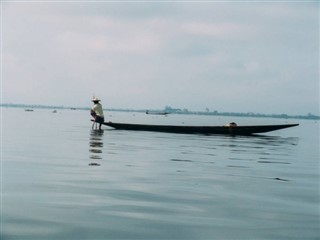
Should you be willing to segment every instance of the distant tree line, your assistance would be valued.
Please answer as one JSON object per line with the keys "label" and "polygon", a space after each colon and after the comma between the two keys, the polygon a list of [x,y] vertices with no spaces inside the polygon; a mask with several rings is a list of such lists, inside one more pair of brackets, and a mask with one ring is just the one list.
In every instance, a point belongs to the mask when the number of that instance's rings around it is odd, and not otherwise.
{"label": "distant tree line", "polygon": [[266,114],[249,112],[247,113],[227,112],[218,112],[217,110],[211,111],[207,108],[203,111],[190,111],[187,109],[173,108],[169,106],[166,106],[164,110],[164,111],[168,113],[185,114],[209,115],[218,116],[226,116],[247,117],[251,117],[272,118],[281,118],[288,119],[292,118],[297,119],[303,119],[320,120],[320,116],[314,115],[310,113],[306,115],[290,115],[282,113],[283,114]]}
{"label": "distant tree line", "polygon": [[[315,115],[309,112],[307,115],[298,115],[276,114],[266,114],[249,112],[247,113],[225,112],[218,112],[217,110],[211,111],[207,108],[203,111],[189,111],[188,109],[174,108],[170,106],[165,106],[164,110],[156,110],[148,109],[151,111],[156,111],[160,112],[162,111],[169,114],[186,114],[201,115],[224,116],[247,117],[271,118],[294,119],[303,119],[316,120],[320,120],[320,116]],[[0,104],[1,107],[21,108],[48,109],[61,109],[82,110],[90,110],[90,107],[76,107],[56,106],[38,105],[22,104],[6,103],[4,104]],[[146,112],[146,110],[122,109],[106,109],[104,110],[111,111],[134,112]]]}

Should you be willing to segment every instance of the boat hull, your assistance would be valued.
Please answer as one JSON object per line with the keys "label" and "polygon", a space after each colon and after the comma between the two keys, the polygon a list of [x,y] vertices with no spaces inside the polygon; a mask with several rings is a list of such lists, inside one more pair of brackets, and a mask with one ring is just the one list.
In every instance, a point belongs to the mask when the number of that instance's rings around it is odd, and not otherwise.
{"label": "boat hull", "polygon": [[245,135],[249,135],[259,133],[263,133],[282,129],[297,126],[300,124],[294,124],[272,125],[267,125],[245,126],[186,126],[164,125],[155,125],[135,124],[121,123],[105,122],[104,125],[120,130],[146,131],[159,132],[175,133],[192,134],[218,134]]}

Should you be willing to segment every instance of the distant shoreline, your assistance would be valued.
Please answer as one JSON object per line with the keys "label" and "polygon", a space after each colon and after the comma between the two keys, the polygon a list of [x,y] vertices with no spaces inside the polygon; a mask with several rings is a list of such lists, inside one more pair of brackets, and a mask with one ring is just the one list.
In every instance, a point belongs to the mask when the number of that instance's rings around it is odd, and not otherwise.
{"label": "distant shoreline", "polygon": [[[244,117],[267,118],[290,119],[297,119],[316,120],[320,120],[320,116],[314,115],[310,113],[306,115],[298,115],[276,114],[271,114],[255,113],[251,112],[247,113],[225,112],[221,112],[215,111],[212,112],[208,111],[189,111],[185,109],[184,110],[176,109],[169,109],[161,110],[147,109],[150,111],[164,111],[168,114],[179,114],[196,115],[219,116],[225,116]],[[37,109],[51,109],[58,110],[56,109],[67,110],[90,110],[90,107],[78,107],[56,106],[40,105],[20,104],[7,103],[3,104],[0,104],[0,107],[9,108],[14,108]],[[130,112],[140,112],[142,113],[148,110],[126,109],[114,109],[103,109],[107,111]]]}

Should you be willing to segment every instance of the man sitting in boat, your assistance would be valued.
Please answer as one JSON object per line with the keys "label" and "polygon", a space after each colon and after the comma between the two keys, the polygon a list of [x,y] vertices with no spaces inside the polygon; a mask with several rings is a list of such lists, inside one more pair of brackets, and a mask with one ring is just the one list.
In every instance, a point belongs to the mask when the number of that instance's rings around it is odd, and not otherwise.
{"label": "man sitting in boat", "polygon": [[94,97],[95,98],[91,101],[95,104],[94,105],[91,110],[91,115],[94,119],[95,124],[96,123],[99,123],[99,130],[101,130],[101,126],[104,122],[104,118],[102,105],[100,103],[101,99],[100,101],[99,99]]}
{"label": "man sitting in boat", "polygon": [[227,127],[237,127],[237,124],[234,122],[232,122],[225,125]]}

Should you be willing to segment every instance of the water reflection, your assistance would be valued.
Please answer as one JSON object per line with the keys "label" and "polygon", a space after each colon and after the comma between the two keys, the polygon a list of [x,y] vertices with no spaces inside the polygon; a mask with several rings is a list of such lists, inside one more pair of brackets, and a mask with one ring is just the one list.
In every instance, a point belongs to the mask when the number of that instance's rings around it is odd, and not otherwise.
{"label": "water reflection", "polygon": [[[256,136],[240,137],[235,137],[227,139],[219,145],[224,148],[229,150],[229,152],[226,156],[228,160],[227,168],[239,168],[243,169],[247,168],[262,169],[276,167],[283,165],[291,165],[294,157],[296,148],[295,148],[299,143],[299,138],[295,137],[287,137],[287,138],[276,136],[262,136],[254,135]],[[283,181],[290,181],[282,177],[275,177],[266,175],[264,178],[269,179],[273,179]],[[249,176],[244,174],[243,176]]]}
{"label": "water reflection", "polygon": [[102,160],[103,141],[103,137],[104,131],[102,130],[91,130],[90,137],[89,145],[90,159],[93,161],[88,164],[91,166],[100,166],[101,163],[96,161],[101,160]]}
{"label": "water reflection", "polygon": [[257,137],[263,144],[270,145],[277,145],[275,146],[284,145],[298,145],[299,139],[298,137],[290,137],[272,136],[260,135],[256,135],[252,137]]}
{"label": "water reflection", "polygon": [[242,145],[246,145],[246,147],[255,148],[277,147],[281,147],[292,146],[298,145],[299,139],[298,137],[286,137],[288,138],[277,136],[276,136],[254,135],[250,135],[252,136],[229,136],[223,139],[222,140],[222,145],[224,145],[230,147],[237,147]]}

